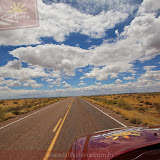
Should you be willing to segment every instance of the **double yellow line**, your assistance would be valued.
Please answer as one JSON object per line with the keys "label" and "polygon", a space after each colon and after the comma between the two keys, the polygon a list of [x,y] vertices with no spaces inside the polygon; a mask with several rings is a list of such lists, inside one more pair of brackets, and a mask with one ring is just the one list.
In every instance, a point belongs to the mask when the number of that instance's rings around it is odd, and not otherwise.
{"label": "double yellow line", "polygon": [[[44,158],[42,159],[44,160],[48,160],[50,154],[54,146],[60,132],[66,118],[72,105],[73,101],[72,100],[71,104],[70,104],[68,109],[62,121],[62,118],[59,120],[57,124],[53,130],[54,133],[56,130],[57,130],[57,131],[48,149],[46,153]],[[60,124],[60,126],[58,125]],[[59,128],[57,127],[59,126]],[[57,129],[58,128],[58,131]]]}

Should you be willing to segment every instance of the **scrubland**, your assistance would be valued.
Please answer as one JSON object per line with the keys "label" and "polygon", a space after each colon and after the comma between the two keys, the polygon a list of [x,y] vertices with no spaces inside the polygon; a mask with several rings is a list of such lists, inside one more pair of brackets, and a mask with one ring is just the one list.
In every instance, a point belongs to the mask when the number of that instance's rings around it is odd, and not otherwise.
{"label": "scrubland", "polygon": [[145,125],[160,125],[160,91],[159,93],[155,92],[157,93],[148,93],[128,94],[121,94],[113,95],[93,96],[89,96],[81,97],[87,100],[97,104],[103,107],[105,107],[117,113],[122,115],[124,119],[129,120],[131,123]]}
{"label": "scrubland", "polygon": [[60,97],[56,97],[58,98],[41,98],[27,99],[23,99],[7,100],[0,100],[0,122],[17,116],[18,115],[26,113],[42,107],[44,107],[51,104],[63,99],[65,98],[63,97],[64,98]]}

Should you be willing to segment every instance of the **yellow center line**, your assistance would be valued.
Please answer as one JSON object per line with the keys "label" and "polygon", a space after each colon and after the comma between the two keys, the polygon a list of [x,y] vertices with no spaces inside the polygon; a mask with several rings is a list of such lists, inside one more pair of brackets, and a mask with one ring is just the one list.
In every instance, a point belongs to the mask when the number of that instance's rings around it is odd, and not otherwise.
{"label": "yellow center line", "polygon": [[59,125],[62,120],[62,117],[58,122],[54,129],[53,130],[54,133],[57,129]]}
{"label": "yellow center line", "polygon": [[44,158],[42,159],[44,160],[48,160],[50,154],[54,146],[60,132],[66,118],[71,107],[71,105],[70,105],[62,121],[62,122],[59,127],[50,145],[46,153]]}

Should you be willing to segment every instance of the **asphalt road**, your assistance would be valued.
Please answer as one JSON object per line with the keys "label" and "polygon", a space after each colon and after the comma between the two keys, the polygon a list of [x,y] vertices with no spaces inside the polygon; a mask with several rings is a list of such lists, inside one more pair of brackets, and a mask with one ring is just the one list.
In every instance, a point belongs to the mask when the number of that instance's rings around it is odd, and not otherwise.
{"label": "asphalt road", "polygon": [[34,159],[37,160],[45,159],[43,160],[52,159],[65,159],[65,154],[68,150],[70,146],[76,138],[90,134],[102,130],[113,128],[123,127],[122,124],[103,113],[79,97],[71,97],[49,106],[20,116],[4,122],[1,122],[0,127],[0,159],[7,160],[14,159],[18,160],[23,159],[30,160]]}

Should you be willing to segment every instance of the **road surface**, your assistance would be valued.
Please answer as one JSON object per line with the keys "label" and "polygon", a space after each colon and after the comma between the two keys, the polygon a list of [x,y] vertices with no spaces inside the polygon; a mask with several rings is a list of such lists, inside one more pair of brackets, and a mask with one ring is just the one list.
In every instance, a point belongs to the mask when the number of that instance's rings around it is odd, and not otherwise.
{"label": "road surface", "polygon": [[65,159],[65,154],[68,150],[70,146],[76,138],[86,135],[91,134],[98,131],[107,129],[114,128],[124,127],[125,125],[109,115],[98,109],[91,104],[85,101],[79,97],[72,97],[63,100],[51,105],[20,116],[0,123],[0,159],[7,160],[17,160],[22,159],[26,160],[31,159],[29,160],[45,159],[43,160],[52,159]]}

